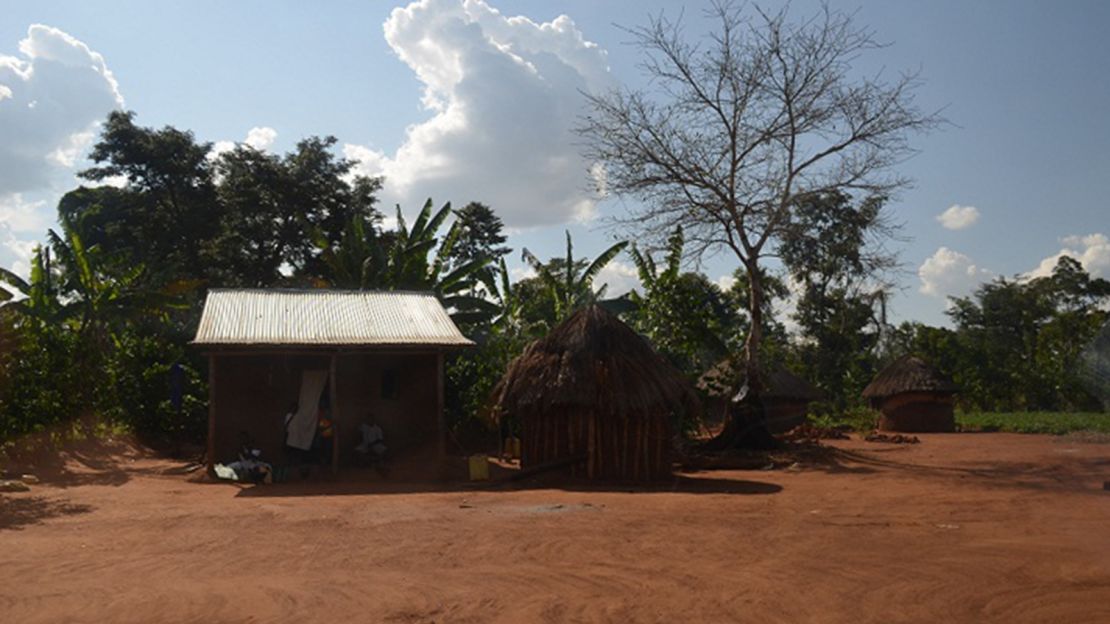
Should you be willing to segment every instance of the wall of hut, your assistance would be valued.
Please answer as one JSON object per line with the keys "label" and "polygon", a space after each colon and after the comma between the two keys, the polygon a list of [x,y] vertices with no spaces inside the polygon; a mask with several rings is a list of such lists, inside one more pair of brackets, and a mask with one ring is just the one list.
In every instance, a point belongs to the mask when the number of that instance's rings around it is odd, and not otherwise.
{"label": "wall of hut", "polygon": [[586,410],[554,410],[525,414],[521,420],[521,464],[524,469],[571,458],[583,457],[584,461],[572,463],[562,471],[574,477],[620,480],[651,480],[663,478],[671,474],[671,433],[668,414],[602,415]]}
{"label": "wall of hut", "polygon": [[907,392],[880,399],[872,400],[872,406],[879,410],[881,414],[878,425],[879,430],[895,432],[950,432],[955,430],[953,395],[945,393]]}
{"label": "wall of hut", "polygon": [[[360,438],[358,427],[371,413],[383,430],[388,446],[396,451],[435,441],[438,434],[436,355],[432,354],[379,355],[375,354],[346,354],[338,357],[336,363],[336,393],[338,400],[334,418],[339,436],[340,464],[351,464]],[[284,438],[284,416],[299,399],[302,372],[306,370],[330,370],[330,355],[217,355],[211,397],[215,405],[216,428],[214,433],[216,461],[228,461],[234,458],[239,446],[240,432],[246,432],[268,461],[279,462],[285,459]]]}

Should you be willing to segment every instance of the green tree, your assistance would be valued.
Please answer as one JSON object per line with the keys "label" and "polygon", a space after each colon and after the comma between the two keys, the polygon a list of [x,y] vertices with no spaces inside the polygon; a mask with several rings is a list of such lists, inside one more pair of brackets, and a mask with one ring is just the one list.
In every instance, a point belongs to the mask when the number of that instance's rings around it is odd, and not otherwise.
{"label": "green tree", "polygon": [[470,202],[456,213],[456,222],[459,229],[457,238],[448,256],[452,266],[459,266],[480,258],[488,258],[494,262],[513,251],[504,245],[507,239],[503,231],[504,224],[491,208],[479,202]]}
{"label": "green tree", "polygon": [[630,250],[644,293],[633,291],[629,298],[635,307],[628,315],[637,331],[646,336],[658,350],[689,376],[695,378],[729,354],[743,337],[742,320],[726,295],[702,274],[681,271],[684,242],[682,229],[678,227],[669,239],[663,262],[657,264],[650,253],[643,252],[634,245]]}
{"label": "green tree", "polygon": [[122,187],[79,188],[65,195],[59,205],[59,214],[91,246],[99,246],[105,262],[114,263],[121,272],[134,265],[148,266],[144,279],[151,284],[188,279],[224,287],[266,287],[320,272],[316,235],[336,245],[353,219],[376,223],[382,218],[375,206],[381,179],[352,176],[353,162],[334,156],[335,137],[311,137],[299,142],[293,151],[282,156],[261,152],[243,144],[214,157],[211,143],[197,142],[192,133],[169,127],[158,129],[137,126],[134,113],[112,112],[90,157],[97,165],[79,174],[88,181],[122,183]]}
{"label": "green tree", "polygon": [[895,258],[874,242],[889,238],[893,233],[882,215],[883,197],[871,197],[857,204],[844,192],[810,195],[798,202],[793,223],[780,248],[780,256],[801,290],[794,316],[801,334],[797,358],[804,375],[825,392],[837,410],[841,411],[859,401],[859,394],[874,375],[885,319],[882,312],[875,314],[876,304],[885,305],[887,286],[877,278],[895,266]]}

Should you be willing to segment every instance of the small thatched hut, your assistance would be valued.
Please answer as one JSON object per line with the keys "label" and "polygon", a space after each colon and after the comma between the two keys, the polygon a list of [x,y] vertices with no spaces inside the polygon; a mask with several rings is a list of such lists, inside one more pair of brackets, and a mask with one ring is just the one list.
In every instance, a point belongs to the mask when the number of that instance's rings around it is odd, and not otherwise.
{"label": "small thatched hut", "polygon": [[[810,403],[824,397],[821,391],[783,367],[776,367],[764,380],[766,387],[760,395],[764,407],[768,430],[773,433],[783,433],[803,423]],[[711,419],[723,421],[728,417],[731,402],[737,391],[744,383],[742,366],[735,366],[731,359],[725,359],[703,374],[698,381],[698,386],[709,398],[707,411]]]}
{"label": "small thatched hut", "polygon": [[949,432],[954,430],[953,396],[957,390],[956,386],[936,369],[918,357],[908,355],[900,358],[882,370],[861,394],[873,407],[881,412],[879,430],[902,432]]}
{"label": "small thatched hut", "polygon": [[602,479],[650,480],[671,474],[672,418],[677,414],[698,409],[697,394],[681,375],[651,348],[649,343],[615,316],[596,305],[579,310],[544,337],[530,344],[511,364],[493,393],[494,411],[499,418],[515,417],[521,425],[521,463],[526,468],[566,460],[571,475]]}

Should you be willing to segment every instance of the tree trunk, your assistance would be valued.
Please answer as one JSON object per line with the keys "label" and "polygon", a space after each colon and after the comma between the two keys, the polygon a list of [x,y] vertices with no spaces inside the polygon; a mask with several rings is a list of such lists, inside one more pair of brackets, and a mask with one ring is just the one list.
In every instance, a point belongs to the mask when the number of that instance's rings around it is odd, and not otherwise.
{"label": "tree trunk", "polygon": [[[763,336],[763,321],[762,308],[764,297],[763,288],[757,259],[753,258],[744,262],[748,274],[750,287],[749,300],[749,310],[751,325],[745,344],[744,367],[747,391],[741,402],[735,402],[733,396],[728,397],[728,419],[720,434],[704,445],[705,450],[748,449],[771,449],[779,446],[767,427],[765,410],[761,397],[763,389],[763,377],[760,370],[760,352]],[[737,392],[740,388],[731,388],[732,392]]]}

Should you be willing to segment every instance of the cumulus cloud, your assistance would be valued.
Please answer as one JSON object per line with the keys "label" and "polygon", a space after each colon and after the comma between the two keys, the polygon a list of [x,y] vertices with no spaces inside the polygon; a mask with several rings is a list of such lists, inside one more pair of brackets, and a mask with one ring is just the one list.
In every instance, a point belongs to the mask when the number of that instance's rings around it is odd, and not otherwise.
{"label": "cumulus cloud", "polygon": [[725,274],[718,277],[714,282],[722,291],[727,291],[733,287],[737,280],[732,274]]}
{"label": "cumulus cloud", "polygon": [[427,196],[459,202],[480,201],[492,206],[510,227],[527,227],[590,219],[595,211],[590,178],[602,175],[580,156],[573,130],[584,103],[580,92],[602,89],[611,85],[605,51],[587,39],[567,15],[541,24],[521,16],[507,17],[480,0],[421,0],[394,10],[383,26],[387,43],[424,86],[422,104],[431,117],[408,128],[402,145],[392,155],[361,145],[346,145],[344,155],[360,163],[359,173],[386,176],[383,200],[417,207]]}
{"label": "cumulus cloud", "polygon": [[606,265],[596,276],[593,283],[595,290],[600,290],[603,286],[607,286],[606,297],[618,297],[627,293],[634,289],[641,287],[638,271],[633,265],[619,260],[613,260]]}
{"label": "cumulus cloud", "polygon": [[979,220],[980,214],[979,210],[973,206],[962,206],[955,203],[935,218],[947,229],[956,230],[960,230],[965,229],[973,225]]}
{"label": "cumulus cloud", "polygon": [[530,279],[537,276],[537,272],[529,266],[524,267],[514,267],[509,270],[511,281],[514,283],[526,279]]}
{"label": "cumulus cloud", "polygon": [[[247,133],[241,143],[259,151],[268,151],[275,141],[278,134],[276,130],[270,127],[253,127]],[[215,158],[222,154],[233,150],[236,146],[236,142],[227,140],[221,140],[213,143],[212,149],[209,153],[209,158]]]}
{"label": "cumulus cloud", "polygon": [[41,231],[49,227],[51,220],[45,207],[46,200],[31,201],[25,200],[22,193],[13,193],[6,196],[0,195],[0,222],[6,225],[10,230],[23,232],[32,231]]}
{"label": "cumulus cloud", "polygon": [[0,251],[4,251],[2,255],[8,259],[0,265],[8,268],[18,275],[28,278],[30,270],[30,259],[37,242],[32,240],[26,240],[16,237],[0,217]]}
{"label": "cumulus cloud", "polygon": [[260,151],[267,151],[273,144],[277,136],[277,132],[273,128],[267,127],[254,127],[249,130],[245,139],[244,143],[253,148]]}
{"label": "cumulus cloud", "polygon": [[970,293],[980,284],[993,278],[994,274],[990,271],[977,266],[969,256],[942,246],[919,267],[918,273],[921,283],[919,290],[924,294],[939,297],[964,296]]}
{"label": "cumulus cloud", "polygon": [[42,190],[48,187],[60,168],[71,168],[94,136],[96,127],[110,111],[123,106],[123,99],[116,82],[103,57],[84,43],[57,28],[36,24],[30,27],[26,38],[18,43],[20,56],[0,56],[0,161],[0,195]]}
{"label": "cumulus cloud", "polygon": [[1095,233],[1084,236],[1069,236],[1060,240],[1065,247],[1055,254],[1043,259],[1035,269],[1026,273],[1024,277],[1031,278],[1042,277],[1050,275],[1061,257],[1068,256],[1078,261],[1091,276],[1110,279],[1110,237],[1101,233]]}

